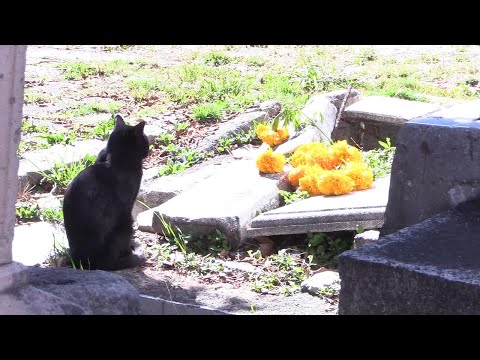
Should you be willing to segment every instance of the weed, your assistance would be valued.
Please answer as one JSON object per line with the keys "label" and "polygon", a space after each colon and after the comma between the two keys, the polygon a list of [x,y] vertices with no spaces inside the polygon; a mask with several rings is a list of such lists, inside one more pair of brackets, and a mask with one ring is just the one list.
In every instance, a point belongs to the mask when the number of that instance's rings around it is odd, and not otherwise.
{"label": "weed", "polygon": [[368,151],[363,153],[362,157],[363,161],[372,169],[374,175],[374,179],[380,178],[390,174],[393,160],[396,148],[391,145],[390,138],[386,137],[385,141],[379,141],[381,148]]}
{"label": "weed", "polygon": [[38,205],[34,203],[24,202],[20,202],[16,204],[15,209],[16,218],[20,221],[27,221],[38,220],[40,217],[40,211]]}
{"label": "weed", "polygon": [[187,129],[190,124],[191,123],[188,120],[183,122],[177,122],[175,125],[175,130],[179,132],[181,132]]}
{"label": "weed", "polygon": [[206,158],[205,154],[201,152],[187,148],[183,149],[178,148],[175,144],[171,143],[165,149],[170,153],[170,157],[164,167],[159,170],[158,175],[160,176],[178,173],[202,161]]}
{"label": "weed", "polygon": [[72,132],[68,134],[62,133],[43,133],[39,135],[36,136],[39,138],[45,140],[47,145],[51,146],[57,144],[61,144],[70,145],[76,140],[77,136],[75,132]]}
{"label": "weed", "polygon": [[63,75],[66,80],[79,80],[84,79],[91,75],[98,75],[99,71],[98,67],[86,62],[72,62],[68,63],[64,63],[57,66],[65,70]]}
{"label": "weed", "polygon": [[83,170],[94,163],[97,156],[87,155],[80,161],[69,164],[62,161],[54,164],[53,168],[48,172],[38,172],[42,175],[51,183],[55,186],[61,191],[65,189],[68,184]]}
{"label": "weed", "polygon": [[88,132],[89,137],[96,138],[102,140],[106,140],[109,136],[114,127],[114,118],[113,116],[108,120],[99,122],[97,126],[96,126]]}
{"label": "weed", "polygon": [[42,221],[52,222],[56,222],[59,223],[63,222],[63,211],[59,209],[51,208],[46,208],[42,210],[41,211],[40,217]]}
{"label": "weed", "polygon": [[115,101],[111,102],[106,102],[94,101],[89,103],[82,105],[80,107],[67,111],[67,116],[83,116],[95,113],[109,113],[114,114],[119,111],[121,107],[120,103]]}
{"label": "weed", "polygon": [[317,265],[326,265],[330,267],[336,268],[338,264],[338,255],[344,251],[351,249],[352,244],[341,238],[333,238],[323,233],[307,233],[307,251],[310,257],[311,263]]}
{"label": "weed", "polygon": [[228,55],[222,52],[214,51],[204,54],[203,59],[206,65],[207,64],[215,66],[225,65],[231,62],[232,58]]}
{"label": "weed", "polygon": [[27,104],[42,104],[51,101],[50,97],[44,94],[36,92],[25,92],[24,99],[24,103]]}
{"label": "weed", "polygon": [[37,132],[44,133],[48,133],[48,130],[46,126],[44,125],[35,125],[32,120],[30,121],[26,121],[26,119],[23,119],[22,123],[21,128],[22,133],[33,133]]}
{"label": "weed", "polygon": [[158,135],[155,141],[156,144],[166,146],[170,144],[175,140],[175,136],[169,133],[162,133]]}
{"label": "weed", "polygon": [[288,205],[307,198],[309,197],[309,193],[307,191],[303,191],[299,189],[294,190],[296,191],[291,192],[283,190],[278,190],[279,195],[283,198],[284,205]]}
{"label": "weed", "polygon": [[335,288],[331,287],[324,287],[326,288],[322,288],[317,291],[317,295],[321,297],[325,297],[329,298],[338,297],[339,293],[339,290]]}
{"label": "weed", "polygon": [[233,145],[232,139],[231,139],[227,137],[223,137],[219,139],[219,142],[217,146],[216,145],[216,149],[220,154],[228,152],[229,153]]}
{"label": "weed", "polygon": [[157,79],[150,77],[137,77],[139,78],[134,78],[127,81],[127,85],[129,88],[134,99],[138,102],[149,98],[155,90],[159,90],[159,84]]}
{"label": "weed", "polygon": [[193,113],[192,117],[200,123],[210,121],[215,121],[221,118],[223,111],[224,107],[225,107],[224,103],[218,102],[213,103],[205,103],[197,105],[193,109]]}
{"label": "weed", "polygon": [[266,61],[263,59],[257,56],[251,56],[246,58],[246,63],[251,66],[260,67],[265,65]]}

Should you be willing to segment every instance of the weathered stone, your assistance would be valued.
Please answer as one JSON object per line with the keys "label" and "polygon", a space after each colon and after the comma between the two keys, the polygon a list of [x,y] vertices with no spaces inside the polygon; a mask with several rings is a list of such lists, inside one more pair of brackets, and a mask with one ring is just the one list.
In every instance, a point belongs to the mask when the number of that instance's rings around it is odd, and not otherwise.
{"label": "weathered stone", "polygon": [[19,188],[23,189],[30,184],[37,184],[43,176],[42,172],[48,172],[53,168],[55,163],[62,163],[69,164],[80,161],[88,154],[96,157],[100,151],[105,147],[106,142],[94,139],[74,142],[73,145],[64,145],[58,144],[48,148],[25,153],[20,161],[18,172]]}
{"label": "weathered stone", "polygon": [[439,110],[441,106],[434,104],[404,100],[395,98],[376,96],[370,96],[363,99],[346,108],[336,128],[332,133],[332,138],[334,141],[347,139],[351,145],[359,145],[365,150],[369,150],[374,148],[378,148],[378,141],[384,141],[386,137],[390,138],[393,145],[396,145],[398,131],[403,124],[411,119],[426,115]]}
{"label": "weathered stone", "polygon": [[68,247],[68,241],[63,226],[53,223],[41,222],[31,224],[16,226],[15,228],[12,249],[12,254],[13,260],[24,264],[25,265],[31,266],[44,263],[53,253],[55,249],[55,243],[59,246]]}
{"label": "weathered stone", "polygon": [[273,118],[279,114],[281,110],[281,104],[276,100],[268,100],[261,102],[258,106],[259,110],[264,111],[266,111],[269,118]]}
{"label": "weathered stone", "polygon": [[461,104],[455,105],[439,111],[430,114],[429,116],[432,117],[452,118],[461,119],[477,120],[480,119],[480,100],[474,100]]}
{"label": "weathered stone", "polygon": [[264,102],[258,109],[262,108],[264,110],[254,111],[258,108],[255,107],[235,117],[227,122],[221,124],[214,134],[207,136],[198,144],[197,149],[199,151],[207,152],[215,150],[215,148],[220,140],[225,137],[231,137],[236,134],[249,131],[253,126],[254,121],[262,123],[270,119],[271,114],[276,114],[280,105],[277,101]]}
{"label": "weathered stone", "polygon": [[356,249],[367,244],[373,243],[374,242],[378,239],[380,235],[380,231],[374,230],[368,230],[354,236],[354,249]]}
{"label": "weathered stone", "polygon": [[301,112],[301,121],[307,123],[312,120],[315,123],[316,127],[322,141],[327,142],[330,140],[331,134],[334,128],[337,114],[337,108],[330,101],[330,99],[322,95],[318,95],[309,99]]}
{"label": "weathered stone", "polygon": [[42,210],[47,209],[62,209],[62,201],[61,203],[62,196],[56,196],[49,194],[45,194],[45,196],[39,197],[37,200],[38,207]]}
{"label": "weathered stone", "polygon": [[480,157],[480,123],[476,121],[460,119],[422,118],[409,121],[400,131],[396,153],[392,164],[391,181],[388,204],[385,214],[385,223],[381,231],[382,235],[387,234],[419,222],[440,212],[447,210],[464,201],[480,196],[480,169],[478,165]]}
{"label": "weathered stone", "polygon": [[448,314],[480,314],[480,262],[480,242],[477,235],[480,231],[479,200],[462,204],[456,209],[448,210],[421,222],[381,238],[373,244],[342,253],[339,257],[339,270],[341,281],[341,287],[339,307],[339,314],[433,314],[437,315]]}
{"label": "weathered stone", "polygon": [[306,233],[311,232],[327,232],[349,230],[354,230],[360,225],[367,229],[377,229],[382,227],[384,219],[385,208],[387,203],[390,178],[386,177],[375,180],[372,189],[360,191],[338,196],[315,196],[272,210],[263,213],[253,219],[247,230],[247,235],[250,237]]}
{"label": "weathered stone", "polygon": [[249,263],[245,262],[224,261],[219,262],[224,268],[235,271],[243,272],[251,274],[257,274],[262,272],[263,271]]}
{"label": "weathered stone", "polygon": [[309,293],[316,296],[319,290],[324,290],[328,288],[332,289],[338,292],[340,289],[340,280],[338,272],[332,271],[324,271],[315,274],[311,277],[305,280],[301,283],[301,290]]}
{"label": "weathered stone", "polygon": [[[201,163],[185,170],[180,173],[158,177],[148,179],[148,175],[153,176],[151,171],[149,175],[145,170],[142,182],[141,187],[132,212],[135,219],[140,213],[160,205],[187,190],[191,189],[195,185],[212,176],[225,167],[234,162],[234,159],[230,156],[219,156]],[[158,168],[155,172],[158,173]]]}
{"label": "weathered stone", "polygon": [[[337,111],[339,111],[343,102],[345,98],[348,93],[348,90],[337,90],[322,94],[325,97],[337,108]],[[361,95],[359,91],[357,90],[352,88],[348,98],[345,104],[345,108],[350,106],[360,100]]]}
{"label": "weathered stone", "polygon": [[323,139],[321,132],[316,128],[312,126],[306,126],[306,127],[297,132],[294,137],[281,144],[276,147],[275,152],[282,154],[288,154],[292,153],[300,146],[307,143],[315,141],[322,141]]}
{"label": "weathered stone", "polygon": [[153,216],[153,228],[156,232],[161,233],[162,225],[159,217],[162,213],[165,220],[178,227],[185,233],[208,234],[216,229],[221,230],[228,237],[233,248],[239,245],[246,237],[246,224],[259,212],[272,209],[279,206],[279,198],[276,184],[279,176],[271,175],[261,175],[252,160],[239,160],[230,166],[218,171],[217,173],[186,191],[154,209],[157,216]]}
{"label": "weathered stone", "polygon": [[103,271],[76,270],[65,268],[45,268],[27,267],[27,286],[19,288],[9,294],[1,294],[0,299],[0,314],[77,315],[134,315],[140,313],[139,292],[122,277],[116,274]]}

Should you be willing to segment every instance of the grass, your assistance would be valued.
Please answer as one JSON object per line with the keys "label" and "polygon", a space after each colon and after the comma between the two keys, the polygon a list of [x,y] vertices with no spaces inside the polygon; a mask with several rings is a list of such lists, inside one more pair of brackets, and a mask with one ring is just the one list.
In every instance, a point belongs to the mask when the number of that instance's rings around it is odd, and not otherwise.
{"label": "grass", "polygon": [[99,122],[94,128],[90,130],[87,134],[89,138],[94,138],[102,140],[106,140],[108,138],[114,127],[114,116],[111,116],[109,120]]}
{"label": "grass", "polygon": [[363,153],[362,158],[365,163],[372,169],[374,175],[374,179],[380,178],[390,174],[393,160],[396,148],[391,145],[390,138],[386,138],[385,141],[379,141],[380,148],[371,150]]}
{"label": "grass", "polygon": [[42,104],[50,102],[52,100],[51,97],[43,93],[39,92],[25,91],[24,98],[24,103],[27,104]]}
{"label": "grass", "polygon": [[113,114],[119,111],[122,107],[121,103],[115,101],[109,102],[103,102],[96,100],[87,104],[83,104],[76,108],[68,110],[66,113],[67,116],[72,117],[72,116],[76,117],[83,116],[96,113],[109,113]]}
{"label": "grass", "polygon": [[216,121],[220,119],[222,115],[225,105],[222,103],[217,102],[213,103],[205,103],[196,105],[193,109],[192,117],[200,123],[210,121]]}

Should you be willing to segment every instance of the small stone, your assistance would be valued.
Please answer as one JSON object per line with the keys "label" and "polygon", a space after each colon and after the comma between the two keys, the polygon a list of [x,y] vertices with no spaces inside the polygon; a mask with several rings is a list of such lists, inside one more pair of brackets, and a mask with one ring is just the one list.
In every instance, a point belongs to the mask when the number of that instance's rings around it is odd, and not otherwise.
{"label": "small stone", "polygon": [[316,274],[309,278],[305,280],[301,283],[301,287],[302,291],[310,293],[312,295],[317,295],[318,291],[323,289],[330,288],[336,291],[340,291],[340,280],[338,272],[330,271],[325,271]]}
{"label": "small stone", "polygon": [[354,240],[354,249],[356,249],[367,244],[369,244],[379,239],[380,233],[380,231],[374,230],[368,230],[370,231],[365,231],[359,234],[355,235]]}

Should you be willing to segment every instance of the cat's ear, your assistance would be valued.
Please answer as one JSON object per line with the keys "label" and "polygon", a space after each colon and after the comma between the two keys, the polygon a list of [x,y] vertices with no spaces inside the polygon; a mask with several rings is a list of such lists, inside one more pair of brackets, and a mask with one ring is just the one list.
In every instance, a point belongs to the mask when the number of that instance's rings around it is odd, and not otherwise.
{"label": "cat's ear", "polygon": [[143,133],[144,128],[146,123],[144,122],[146,121],[141,121],[134,127],[134,131],[137,136],[141,136]]}
{"label": "cat's ear", "polygon": [[120,128],[126,126],[126,125],[123,119],[120,115],[116,115],[114,121],[114,128]]}

